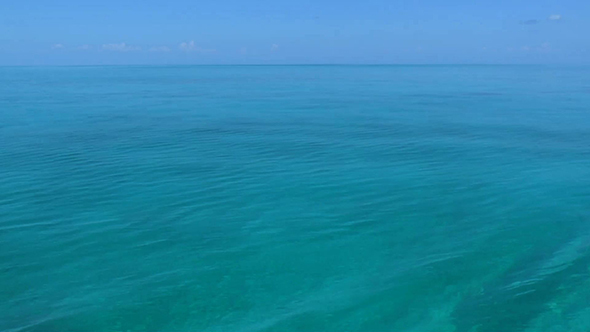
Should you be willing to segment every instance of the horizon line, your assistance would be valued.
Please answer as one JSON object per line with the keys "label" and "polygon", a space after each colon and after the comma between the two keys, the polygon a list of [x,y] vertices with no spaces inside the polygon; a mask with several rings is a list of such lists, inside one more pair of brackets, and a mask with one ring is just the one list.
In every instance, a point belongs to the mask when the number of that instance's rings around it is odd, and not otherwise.
{"label": "horizon line", "polygon": [[303,63],[271,64],[263,63],[239,64],[234,64],[64,64],[60,65],[48,64],[43,65],[35,64],[28,64],[6,65],[0,64],[0,68],[13,67],[195,67],[199,66],[204,67],[245,66],[272,66],[276,67],[283,66],[590,66],[590,64],[584,63],[580,64],[552,63],[441,63],[437,64],[425,63],[410,63],[406,64],[400,63],[383,64],[375,63],[360,64],[350,63],[311,63],[307,64]]}

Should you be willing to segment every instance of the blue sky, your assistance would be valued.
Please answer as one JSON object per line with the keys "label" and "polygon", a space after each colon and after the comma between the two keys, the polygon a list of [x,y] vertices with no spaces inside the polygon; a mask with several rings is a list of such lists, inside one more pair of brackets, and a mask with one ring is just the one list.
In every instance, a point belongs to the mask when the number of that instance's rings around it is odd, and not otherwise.
{"label": "blue sky", "polygon": [[266,64],[349,63],[353,64],[462,63],[561,63],[574,64],[590,62],[590,0],[367,0],[361,1],[339,0],[249,0],[200,0],[137,1],[21,0],[3,2],[0,11],[0,65],[84,65],[107,64]]}

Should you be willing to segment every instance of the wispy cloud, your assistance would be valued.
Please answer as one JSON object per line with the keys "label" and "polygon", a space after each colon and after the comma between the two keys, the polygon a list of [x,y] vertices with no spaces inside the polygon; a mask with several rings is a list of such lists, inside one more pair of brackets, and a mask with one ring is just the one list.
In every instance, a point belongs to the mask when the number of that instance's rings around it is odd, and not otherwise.
{"label": "wispy cloud", "polygon": [[170,52],[170,48],[166,46],[154,46],[149,49],[150,52]]}
{"label": "wispy cloud", "polygon": [[64,48],[64,45],[59,43],[57,44],[52,45],[52,47],[50,48],[55,49],[60,49]]}
{"label": "wispy cloud", "polygon": [[84,44],[86,45],[82,45],[77,48],[80,50],[90,50],[92,47],[90,45]]}
{"label": "wispy cloud", "polygon": [[179,49],[186,52],[207,53],[214,53],[217,51],[214,49],[208,49],[202,48],[196,45],[194,41],[189,41],[191,42],[183,42],[179,44]]}
{"label": "wispy cloud", "polygon": [[133,51],[137,51],[141,50],[141,48],[136,46],[127,45],[126,43],[114,43],[112,44],[103,44],[102,47],[103,50],[113,51],[124,52]]}
{"label": "wispy cloud", "polygon": [[[520,21],[520,24],[527,25],[533,25],[540,24],[545,20],[541,19],[527,19],[529,20]],[[557,21],[562,19],[562,16],[558,14],[553,14],[549,16],[548,15],[547,20],[552,21]]]}
{"label": "wispy cloud", "polygon": [[552,51],[551,46],[548,42],[545,42],[538,45],[526,45],[519,48],[513,48],[511,47],[507,49],[508,52],[517,51],[519,51],[527,53],[532,53],[536,52],[541,53],[547,53]]}
{"label": "wispy cloud", "polygon": [[270,50],[272,51],[270,52],[275,52],[279,50],[279,45],[277,44],[272,44]]}
{"label": "wispy cloud", "polygon": [[189,41],[191,42],[183,42],[179,44],[179,49],[183,50],[184,51],[191,51],[196,49],[196,45],[195,45],[194,41]]}

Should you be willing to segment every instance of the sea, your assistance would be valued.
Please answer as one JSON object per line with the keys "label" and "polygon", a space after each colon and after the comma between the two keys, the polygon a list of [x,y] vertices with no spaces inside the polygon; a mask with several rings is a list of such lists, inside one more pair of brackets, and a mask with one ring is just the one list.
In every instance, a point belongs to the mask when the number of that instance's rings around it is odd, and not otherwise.
{"label": "sea", "polygon": [[316,331],[557,332],[590,330],[590,67],[537,65],[523,66],[154,66],[0,67],[0,332],[129,332],[134,331],[265,332]]}

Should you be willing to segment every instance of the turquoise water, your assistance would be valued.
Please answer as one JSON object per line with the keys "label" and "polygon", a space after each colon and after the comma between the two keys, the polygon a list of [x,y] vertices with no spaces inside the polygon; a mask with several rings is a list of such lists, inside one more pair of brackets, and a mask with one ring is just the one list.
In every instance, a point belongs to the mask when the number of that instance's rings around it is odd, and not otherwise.
{"label": "turquoise water", "polygon": [[0,68],[0,331],[329,331],[590,331],[590,67],[510,66],[288,66],[198,67],[92,67]]}

